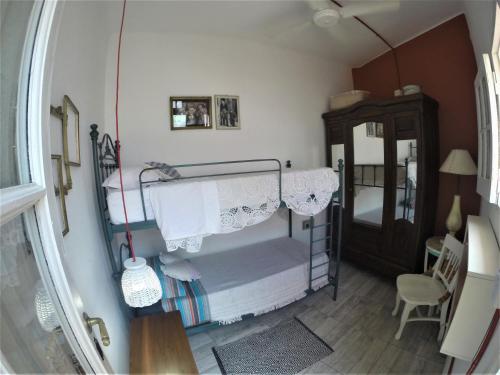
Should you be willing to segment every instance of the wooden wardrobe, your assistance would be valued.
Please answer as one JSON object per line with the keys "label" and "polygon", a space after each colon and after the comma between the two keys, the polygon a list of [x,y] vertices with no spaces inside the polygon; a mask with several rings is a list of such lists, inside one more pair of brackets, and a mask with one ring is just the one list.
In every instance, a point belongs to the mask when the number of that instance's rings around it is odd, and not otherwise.
{"label": "wooden wardrobe", "polygon": [[369,100],[357,103],[350,107],[323,114],[326,132],[327,165],[336,167],[339,157],[345,160],[345,178],[343,254],[344,258],[388,276],[422,271],[426,239],[433,235],[437,201],[439,157],[438,146],[438,102],[422,93],[385,100]]}

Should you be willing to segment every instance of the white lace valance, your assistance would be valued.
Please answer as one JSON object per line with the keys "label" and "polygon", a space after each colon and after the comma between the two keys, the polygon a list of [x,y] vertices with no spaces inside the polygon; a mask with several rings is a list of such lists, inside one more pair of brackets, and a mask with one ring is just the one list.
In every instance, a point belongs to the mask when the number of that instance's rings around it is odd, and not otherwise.
{"label": "white lace valance", "polygon": [[317,214],[327,207],[332,197],[332,194],[338,189],[339,185],[338,177],[331,168],[321,168],[319,169],[287,172],[283,173],[282,182],[282,192],[283,200],[291,210],[300,215],[313,216]]}
{"label": "white lace valance", "polygon": [[278,180],[276,175],[259,175],[220,180],[216,182],[219,195],[219,203],[221,210],[220,214],[221,222],[221,233],[228,233],[243,229],[243,228],[263,222],[273,215],[280,205],[279,194]]}
{"label": "white lace valance", "polygon": [[[278,179],[276,174],[250,176],[222,179],[216,180],[218,205],[213,205],[220,210],[217,216],[220,223],[210,226],[215,229],[208,233],[204,232],[188,238],[165,238],[166,230],[162,231],[169,252],[182,247],[189,252],[196,252],[200,250],[203,238],[212,234],[233,232],[263,222],[273,215],[280,206]],[[300,215],[313,216],[326,208],[331,199],[333,192],[337,190],[339,185],[338,178],[330,167],[311,170],[285,172],[282,176],[282,199],[291,210]],[[186,222],[190,219],[185,217],[176,219]],[[177,215],[182,214],[182,210],[177,210]]]}

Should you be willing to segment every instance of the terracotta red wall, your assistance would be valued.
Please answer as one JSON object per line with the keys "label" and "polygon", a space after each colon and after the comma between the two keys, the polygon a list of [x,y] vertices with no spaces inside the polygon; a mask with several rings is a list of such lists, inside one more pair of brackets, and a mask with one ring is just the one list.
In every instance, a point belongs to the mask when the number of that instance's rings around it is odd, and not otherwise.
{"label": "terracotta red wall", "polygon": [[[453,148],[466,148],[477,162],[477,138],[475,101],[473,84],[477,68],[465,16],[460,15],[396,48],[400,68],[401,84],[419,84],[425,93],[439,102],[439,129],[440,163],[442,163]],[[352,71],[354,88],[371,91],[373,98],[388,98],[393,96],[394,90],[398,88],[394,61],[392,53],[387,53]],[[446,233],[445,221],[451,207],[452,199],[456,189],[456,176],[440,173],[439,184],[438,206],[436,214],[436,233],[441,234]],[[461,176],[462,213],[465,226],[466,215],[479,213],[480,197],[475,191],[476,185],[475,177]]]}

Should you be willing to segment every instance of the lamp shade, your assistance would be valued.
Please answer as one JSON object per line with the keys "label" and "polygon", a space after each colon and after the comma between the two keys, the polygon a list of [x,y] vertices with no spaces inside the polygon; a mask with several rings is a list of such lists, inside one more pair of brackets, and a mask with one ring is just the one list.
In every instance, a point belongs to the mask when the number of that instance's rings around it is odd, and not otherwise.
{"label": "lamp shade", "polygon": [[123,273],[121,281],[124,298],[127,304],[132,307],[140,307],[149,306],[160,300],[162,293],[161,285],[157,275],[152,268],[147,265],[145,259],[137,256],[134,261],[131,257],[124,262],[125,270]]}
{"label": "lamp shade", "polygon": [[440,168],[440,172],[453,174],[460,175],[477,175],[477,168],[470,154],[467,150],[459,149],[453,149],[448,156]]}

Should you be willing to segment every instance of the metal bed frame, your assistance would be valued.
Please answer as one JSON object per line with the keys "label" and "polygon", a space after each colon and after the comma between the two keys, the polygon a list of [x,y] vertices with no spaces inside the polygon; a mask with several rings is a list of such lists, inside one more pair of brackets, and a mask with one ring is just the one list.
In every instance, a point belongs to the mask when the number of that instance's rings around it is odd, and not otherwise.
{"label": "metal bed frame", "polygon": [[[354,182],[353,185],[356,186],[365,187],[384,188],[384,185],[380,185],[376,184],[376,172],[377,168],[384,168],[383,164],[378,165],[372,164],[356,164],[353,168],[360,168],[361,172],[361,182]],[[404,182],[404,186],[396,186],[396,190],[404,190],[404,198],[403,215],[403,219],[410,220],[410,215],[411,209],[407,206],[407,202],[411,200],[412,194],[415,190],[409,182],[408,176],[408,172],[409,158],[405,158],[405,162],[404,165],[397,165],[396,168],[404,168],[405,177]],[[368,182],[366,182],[365,173],[365,169],[373,169],[373,179],[370,178]],[[410,150],[417,147],[410,144]]]}
{"label": "metal bed frame", "polygon": [[[324,276],[328,276],[328,282],[327,286],[332,285],[334,289],[332,298],[336,300],[339,285],[340,263],[342,244],[343,184],[343,162],[340,158],[338,165],[339,183],[339,189],[333,193],[330,205],[330,220],[324,224],[315,225],[314,217],[310,216],[309,223],[310,230],[309,241],[309,279],[308,288],[305,292],[309,295],[315,292],[312,287],[313,281]],[[96,193],[100,219],[105,239],[107,252],[111,263],[115,280],[119,280],[122,272],[121,256],[123,248],[129,249],[128,243],[121,243],[119,250],[120,265],[117,264],[113,251],[112,241],[116,233],[124,233],[126,229],[124,224],[115,225],[111,223],[106,198],[107,191],[102,185],[105,179],[117,169],[118,165],[116,152],[119,145],[107,134],[103,135],[100,141],[96,123],[91,125],[90,135],[92,143],[92,148]],[[242,165],[250,163],[274,163],[277,167],[269,169],[255,169],[233,172],[194,175],[165,180],[143,180],[143,173],[150,170],[154,170],[159,168],[144,168],[138,177],[144,217],[144,221],[129,223],[129,229],[132,231],[157,228],[156,220],[147,220],[143,191],[144,186],[154,184],[182,180],[223,176],[231,176],[262,173],[277,173],[279,178],[279,187],[280,207],[285,207],[282,197],[282,188],[281,184],[282,166],[278,159],[267,158],[263,159],[237,160],[217,162],[173,165],[172,167],[178,169],[183,168],[225,165]],[[324,252],[328,253],[329,261],[313,266],[313,258]],[[317,268],[328,264],[328,273],[312,278],[313,269]],[[289,208],[288,219],[288,236],[292,238],[292,214]],[[337,230],[337,236],[335,236],[334,226],[335,222],[333,204],[338,205]],[[325,236],[321,238],[314,238],[314,231],[321,228],[325,228]],[[315,244],[323,241],[326,242],[326,250],[315,250]],[[292,164],[288,160],[285,167],[290,168]]]}

